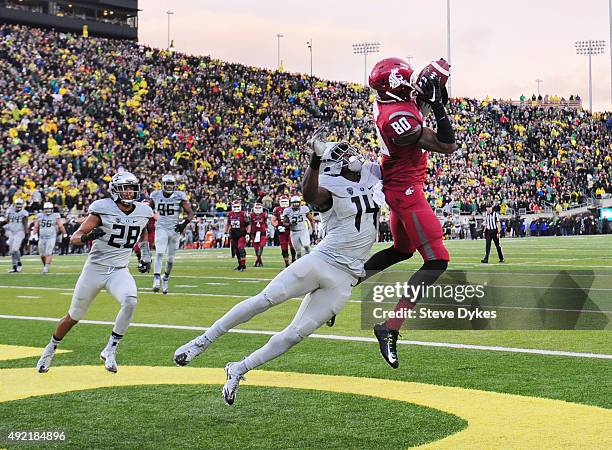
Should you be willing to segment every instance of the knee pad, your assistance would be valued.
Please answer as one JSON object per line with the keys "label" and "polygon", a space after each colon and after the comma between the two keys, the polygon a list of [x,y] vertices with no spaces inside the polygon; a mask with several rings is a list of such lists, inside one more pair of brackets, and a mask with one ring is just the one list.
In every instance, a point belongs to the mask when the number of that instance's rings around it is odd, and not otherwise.
{"label": "knee pad", "polygon": [[287,295],[287,290],[282,282],[275,282],[277,283],[272,283],[267,286],[262,293],[266,301],[270,304],[274,306],[280,303],[286,299]]}
{"label": "knee pad", "polygon": [[302,330],[290,324],[287,328],[277,335],[278,337],[283,339],[288,345],[288,346],[292,346],[302,341],[307,335],[303,334]]}
{"label": "knee pad", "polygon": [[243,248],[239,248],[237,251],[237,256],[240,258],[245,258],[246,256],[246,250]]}
{"label": "knee pad", "polygon": [[171,264],[174,263],[175,259],[175,255],[170,255],[166,257],[168,258],[167,259],[166,261]]}
{"label": "knee pad", "polygon": [[122,303],[122,307],[130,308],[131,309],[135,309],[135,308],[137,304],[137,298],[138,297],[129,295],[125,297]]}

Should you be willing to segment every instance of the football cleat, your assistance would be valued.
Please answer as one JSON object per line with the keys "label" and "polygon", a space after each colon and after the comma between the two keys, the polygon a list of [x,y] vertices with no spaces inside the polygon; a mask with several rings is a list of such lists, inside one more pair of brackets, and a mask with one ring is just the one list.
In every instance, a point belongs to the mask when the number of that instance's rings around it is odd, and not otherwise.
{"label": "football cleat", "polygon": [[48,372],[52,362],[53,356],[54,358],[56,348],[53,344],[49,343],[45,348],[38,362],[36,367],[39,373],[44,373]]}
{"label": "football cleat", "polygon": [[488,259],[483,259],[482,258],[481,263],[486,264],[488,263]]}
{"label": "football cleat", "polygon": [[230,406],[234,404],[237,391],[240,381],[244,381],[245,379],[243,375],[236,372],[234,366],[237,364],[229,362],[225,367],[226,377],[226,382],[223,387],[222,391],[222,395],[224,400],[226,404]]}
{"label": "football cleat", "polygon": [[105,349],[100,353],[100,358],[103,362],[106,370],[113,373],[117,373],[118,370],[116,360],[116,354],[114,351],[110,351]]}
{"label": "football cleat", "polygon": [[16,267],[16,271],[19,272],[21,272],[23,267],[22,265],[23,264],[19,262]]}
{"label": "football cleat", "polygon": [[326,323],[327,326],[329,327],[333,327],[335,324],[336,319],[336,315],[334,314]]}
{"label": "football cleat", "polygon": [[7,273],[18,273],[19,271],[17,269],[17,265],[13,265],[11,270]]}
{"label": "football cleat", "polygon": [[168,292],[169,276],[165,274],[164,275],[161,279],[161,289],[163,294],[167,294]]}
{"label": "football cleat", "polygon": [[396,330],[390,330],[383,324],[376,324],[373,330],[375,336],[379,343],[380,351],[383,357],[392,368],[399,368],[399,361],[397,355],[397,340],[400,333]]}
{"label": "football cleat", "polygon": [[155,274],[154,276],[153,283],[153,292],[159,292],[161,284],[161,278],[159,274]]}
{"label": "football cleat", "polygon": [[211,343],[206,338],[200,339],[199,336],[180,347],[175,351],[173,359],[175,364],[179,366],[185,366],[189,364],[194,358],[198,356],[206,350]]}
{"label": "football cleat", "polygon": [[45,265],[42,270],[42,273],[49,273],[49,267],[46,265]]}

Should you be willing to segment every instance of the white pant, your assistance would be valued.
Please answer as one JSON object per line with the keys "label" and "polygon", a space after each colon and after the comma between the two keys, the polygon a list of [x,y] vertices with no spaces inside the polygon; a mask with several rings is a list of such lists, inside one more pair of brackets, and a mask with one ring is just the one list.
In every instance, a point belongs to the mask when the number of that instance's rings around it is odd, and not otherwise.
{"label": "white pant", "polygon": [[290,235],[293,246],[297,253],[301,253],[303,248],[310,248],[310,236],[307,229],[299,231],[291,231]]}
{"label": "white pant", "polygon": [[19,252],[22,242],[25,237],[25,233],[23,232],[8,232],[8,241],[9,253]]}
{"label": "white pant", "polygon": [[53,255],[53,251],[56,243],[56,239],[55,237],[53,238],[40,238],[39,240],[38,247],[39,255],[42,256],[49,256]]}
{"label": "white pant", "polygon": [[170,257],[174,257],[179,244],[180,235],[177,232],[168,230],[162,228],[158,228],[155,232],[155,242],[156,252]]}
{"label": "white pant", "polygon": [[276,276],[261,293],[236,305],[213,325],[204,335],[211,342],[236,326],[249,320],[256,315],[293,297],[305,296],[293,320],[287,328],[272,337],[267,344],[250,355],[244,360],[245,370],[251,370],[280,355],[312,333],[341,310],[350,297],[352,288],[359,278],[330,264],[315,254],[309,254],[295,262]]}
{"label": "white pant", "polygon": [[137,289],[135,281],[127,268],[115,268],[87,262],[84,267],[75,287],[69,311],[70,318],[78,321],[83,319],[91,304],[99,292],[104,288],[116,300],[121,304],[121,310],[117,318],[114,331],[118,334],[123,335],[128,327],[137,303]]}

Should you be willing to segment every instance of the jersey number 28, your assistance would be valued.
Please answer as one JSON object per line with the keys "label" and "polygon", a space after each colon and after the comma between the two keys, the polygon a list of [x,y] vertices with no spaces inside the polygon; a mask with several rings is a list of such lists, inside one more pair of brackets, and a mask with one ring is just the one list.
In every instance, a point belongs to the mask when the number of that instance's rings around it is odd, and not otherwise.
{"label": "jersey number 28", "polygon": [[[133,248],[137,241],[140,235],[140,226],[131,226],[127,227],[121,224],[113,224],[113,230],[118,230],[118,233],[114,233],[109,237],[108,245],[117,248]],[[125,239],[125,244],[120,244],[115,242],[115,238],[121,240]]]}

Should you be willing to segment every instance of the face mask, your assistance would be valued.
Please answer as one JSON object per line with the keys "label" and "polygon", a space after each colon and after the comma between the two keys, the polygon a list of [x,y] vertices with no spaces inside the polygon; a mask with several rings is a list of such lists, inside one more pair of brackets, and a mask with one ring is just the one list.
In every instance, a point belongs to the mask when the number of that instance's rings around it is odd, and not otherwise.
{"label": "face mask", "polygon": [[347,168],[352,172],[360,172],[362,168],[364,162],[362,157],[353,155],[349,158],[349,162]]}

